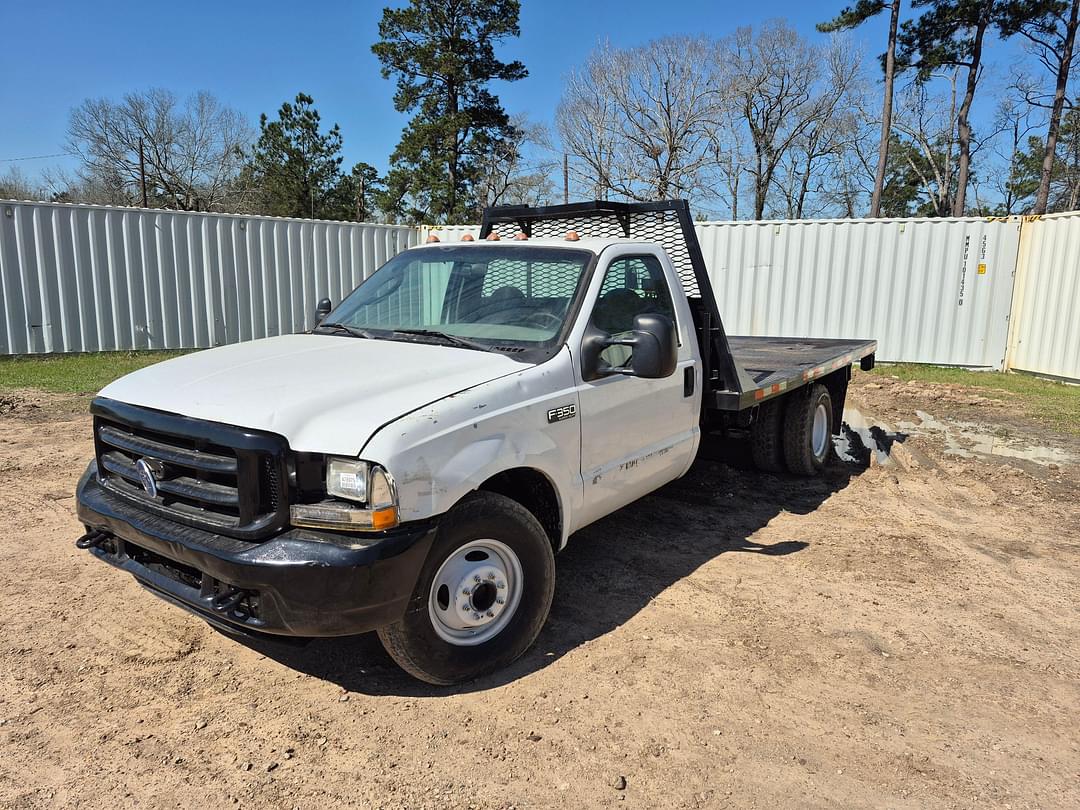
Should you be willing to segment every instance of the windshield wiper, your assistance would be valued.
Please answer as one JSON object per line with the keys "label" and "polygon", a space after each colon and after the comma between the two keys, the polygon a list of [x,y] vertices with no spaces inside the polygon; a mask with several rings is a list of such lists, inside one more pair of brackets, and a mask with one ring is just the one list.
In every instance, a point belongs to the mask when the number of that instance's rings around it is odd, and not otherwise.
{"label": "windshield wiper", "polygon": [[483,351],[488,351],[489,347],[474,341],[454,335],[436,330],[417,328],[402,328],[392,330],[394,334],[416,335],[417,336],[435,338],[460,347]]}
{"label": "windshield wiper", "polygon": [[374,339],[375,335],[368,331],[341,323],[336,322],[328,323],[324,322],[315,327],[314,332],[323,329],[333,329],[350,335],[356,337],[370,339]]}

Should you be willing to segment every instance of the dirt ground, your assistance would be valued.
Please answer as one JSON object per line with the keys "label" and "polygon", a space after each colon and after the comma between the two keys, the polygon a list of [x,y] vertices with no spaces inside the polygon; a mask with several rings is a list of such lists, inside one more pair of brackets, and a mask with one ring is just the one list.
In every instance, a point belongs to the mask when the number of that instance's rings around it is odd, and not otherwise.
{"label": "dirt ground", "polygon": [[[730,455],[700,461],[686,478],[581,532],[560,557],[553,615],[533,650],[507,672],[461,689],[438,689],[413,682],[394,667],[373,636],[314,642],[304,648],[242,645],[140,589],[131,578],[76,551],[73,488],[92,451],[84,400],[25,393],[0,401],[0,502],[5,528],[0,544],[0,807],[567,807],[1080,807],[1080,448],[1076,439],[1048,434],[1011,401],[996,403],[957,386],[911,384],[860,373],[850,400],[886,452],[862,452],[870,466],[836,461],[822,479],[808,481],[755,473]],[[1022,446],[1056,448],[1053,462],[982,452],[972,430],[1009,451]],[[918,411],[956,430],[933,429]]]}

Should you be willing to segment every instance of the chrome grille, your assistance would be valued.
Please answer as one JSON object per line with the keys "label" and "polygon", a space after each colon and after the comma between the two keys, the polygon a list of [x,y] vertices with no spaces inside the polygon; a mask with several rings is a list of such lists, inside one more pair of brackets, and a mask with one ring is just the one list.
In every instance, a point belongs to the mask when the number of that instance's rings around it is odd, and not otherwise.
{"label": "chrome grille", "polygon": [[287,512],[283,468],[285,442],[283,438],[98,399],[94,401],[96,447],[99,479],[108,489],[152,512],[191,526],[246,539],[259,539],[284,525]]}

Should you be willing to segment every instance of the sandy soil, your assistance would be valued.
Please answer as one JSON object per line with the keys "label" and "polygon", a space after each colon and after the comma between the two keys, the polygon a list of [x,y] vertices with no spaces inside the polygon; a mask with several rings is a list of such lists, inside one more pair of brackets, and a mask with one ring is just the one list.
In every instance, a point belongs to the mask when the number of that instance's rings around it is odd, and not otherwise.
{"label": "sandy soil", "polygon": [[92,450],[84,402],[35,394],[7,396],[0,405],[0,505],[6,529],[0,542],[0,805],[7,807],[597,807],[1079,807],[1080,803],[1080,467],[956,452],[939,433],[904,434],[897,426],[922,411],[984,425],[988,433],[1076,450],[1076,441],[1047,435],[1014,404],[992,405],[955,386],[913,386],[860,374],[852,399],[894,452],[886,466],[835,463],[821,480],[806,481],[749,472],[737,458],[701,460],[687,477],[579,534],[561,557],[553,615],[534,649],[506,673],[456,691],[426,687],[399,673],[371,636],[293,647],[241,645],[143,591],[130,578],[77,551],[72,489]]}

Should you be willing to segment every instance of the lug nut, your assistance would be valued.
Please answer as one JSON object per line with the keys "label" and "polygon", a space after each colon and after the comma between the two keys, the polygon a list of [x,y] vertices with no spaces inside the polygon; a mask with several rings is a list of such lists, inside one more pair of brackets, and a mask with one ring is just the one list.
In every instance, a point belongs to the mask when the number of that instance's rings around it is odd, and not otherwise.
{"label": "lug nut", "polygon": [[487,577],[490,581],[495,579],[495,574],[494,572],[490,572]]}
{"label": "lug nut", "polygon": [[462,595],[467,596],[471,595],[471,590],[467,588],[466,588],[462,590]]}
{"label": "lug nut", "polygon": [[497,597],[496,599],[496,603],[501,605],[505,603],[505,599],[501,597]]}
{"label": "lug nut", "polygon": [[474,582],[477,583],[481,583],[481,577],[478,575],[474,575]]}
{"label": "lug nut", "polygon": [[497,584],[497,588],[500,589],[505,589],[505,587],[506,587],[504,582],[498,582]]}
{"label": "lug nut", "polygon": [[472,616],[473,620],[478,620],[482,617],[481,616],[479,612],[474,612]]}
{"label": "lug nut", "polygon": [[491,610],[487,611],[485,615],[489,618],[493,618],[494,616],[494,614]]}

